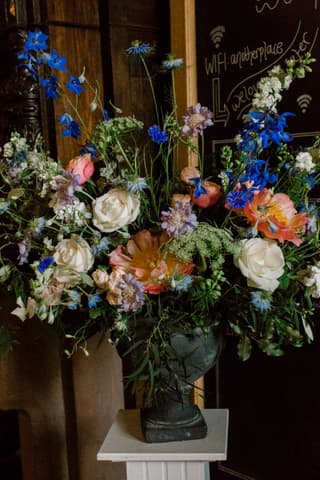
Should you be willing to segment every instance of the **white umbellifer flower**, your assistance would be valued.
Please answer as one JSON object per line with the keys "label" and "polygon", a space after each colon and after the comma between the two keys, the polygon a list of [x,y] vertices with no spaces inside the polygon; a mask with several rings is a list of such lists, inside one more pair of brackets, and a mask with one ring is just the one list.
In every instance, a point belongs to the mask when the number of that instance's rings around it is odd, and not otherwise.
{"label": "white umbellifer flower", "polygon": [[53,256],[56,263],[59,266],[68,268],[80,273],[81,272],[87,272],[92,266],[94,262],[94,257],[92,253],[91,249],[89,245],[84,239],[77,235],[73,235],[70,239],[64,239],[56,245],[55,252]]}
{"label": "white umbellifer flower", "polygon": [[320,262],[316,262],[315,265],[310,265],[306,270],[299,272],[299,276],[301,281],[305,286],[309,288],[310,293],[313,298],[320,298]]}
{"label": "white umbellifer flower", "polygon": [[300,171],[304,171],[310,173],[314,171],[315,165],[313,161],[313,159],[310,153],[308,152],[301,152],[296,156],[295,163],[295,168]]}
{"label": "white umbellifer flower", "polygon": [[278,279],[283,274],[285,262],[281,248],[277,244],[274,240],[258,238],[240,240],[239,247],[234,256],[234,264],[240,269],[242,274],[246,277],[248,286],[272,292],[278,287],[279,283]]}
{"label": "white umbellifer flower", "polygon": [[101,231],[106,233],[115,231],[135,221],[140,211],[140,202],[137,196],[132,193],[122,189],[115,189],[110,190],[105,194],[99,197],[92,202],[93,216],[93,225]]}
{"label": "white umbellifer flower", "polygon": [[57,219],[66,224],[71,225],[78,227],[86,226],[88,220],[93,216],[90,211],[84,202],[80,202],[80,200],[76,198],[74,199],[74,203],[61,206],[56,195],[54,195],[50,203],[56,215]]}

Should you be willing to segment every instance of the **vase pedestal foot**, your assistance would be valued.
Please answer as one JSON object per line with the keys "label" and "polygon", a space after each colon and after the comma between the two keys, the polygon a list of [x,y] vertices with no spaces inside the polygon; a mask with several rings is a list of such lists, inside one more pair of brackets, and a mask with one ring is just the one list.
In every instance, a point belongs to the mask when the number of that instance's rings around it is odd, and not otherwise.
{"label": "vase pedestal foot", "polygon": [[201,411],[208,427],[208,435],[202,440],[181,441],[166,443],[149,443],[145,442],[141,431],[140,410],[120,410],[111,427],[97,455],[99,461],[126,462],[127,480],[205,480],[209,478],[209,462],[224,461],[227,457],[228,411],[224,409],[211,409]]}
{"label": "vase pedestal foot", "polygon": [[141,410],[141,426],[145,441],[149,443],[157,443],[175,441],[201,439],[207,435],[207,425],[199,408],[195,405],[185,406],[183,409],[178,403],[174,411],[167,410],[165,406],[162,408],[146,408]]}

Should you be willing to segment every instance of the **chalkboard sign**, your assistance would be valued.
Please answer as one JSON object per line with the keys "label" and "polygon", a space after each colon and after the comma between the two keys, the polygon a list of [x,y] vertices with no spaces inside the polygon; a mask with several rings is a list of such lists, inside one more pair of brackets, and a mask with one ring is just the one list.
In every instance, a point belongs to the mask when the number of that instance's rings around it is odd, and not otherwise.
{"label": "chalkboard sign", "polygon": [[296,137],[311,137],[319,133],[320,127],[319,109],[320,105],[320,20],[320,0],[196,0],[196,38],[198,97],[201,104],[209,107],[214,113],[214,126],[208,133],[213,151],[217,150],[217,145],[231,142],[241,126],[243,114],[248,111],[259,79],[276,64],[284,65],[284,59],[291,57],[297,58],[309,50],[317,61],[312,67],[314,71],[301,80],[297,80],[283,96],[283,100],[278,108],[279,112],[288,111],[296,114],[289,122],[289,130]]}

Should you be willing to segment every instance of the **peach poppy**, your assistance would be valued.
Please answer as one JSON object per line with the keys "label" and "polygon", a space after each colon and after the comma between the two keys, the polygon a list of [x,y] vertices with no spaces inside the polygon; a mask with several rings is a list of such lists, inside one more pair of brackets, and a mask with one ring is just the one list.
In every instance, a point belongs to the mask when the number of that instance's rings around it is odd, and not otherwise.
{"label": "peach poppy", "polygon": [[115,268],[120,268],[128,273],[130,273],[143,283],[145,292],[152,294],[157,294],[166,291],[168,282],[175,274],[190,274],[194,266],[192,262],[183,262],[174,255],[164,253],[161,247],[167,242],[168,238],[167,234],[157,235],[153,235],[147,230],[142,230],[136,234],[130,239],[125,247],[119,246],[110,253],[110,265]]}
{"label": "peach poppy", "polygon": [[286,194],[280,193],[272,195],[268,189],[264,189],[255,193],[253,201],[248,203],[243,209],[243,213],[251,224],[255,225],[258,231],[263,233],[268,238],[277,239],[282,243],[287,240],[293,243],[297,246],[301,245],[302,241],[300,236],[304,234],[307,221],[306,213],[297,213],[292,201]]}

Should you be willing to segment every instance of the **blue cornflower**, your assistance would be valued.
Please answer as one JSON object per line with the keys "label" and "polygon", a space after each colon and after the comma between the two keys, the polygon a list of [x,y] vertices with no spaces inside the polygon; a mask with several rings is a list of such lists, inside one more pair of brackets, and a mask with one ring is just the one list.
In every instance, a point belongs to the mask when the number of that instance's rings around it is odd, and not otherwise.
{"label": "blue cornflower", "polygon": [[81,137],[81,130],[80,130],[78,122],[77,122],[72,118],[70,114],[66,113],[65,113],[59,117],[59,123],[63,125],[65,128],[64,132],[63,130],[62,132],[62,136],[72,136],[70,137],[77,139],[80,135]]}
{"label": "blue cornflower", "polygon": [[54,259],[51,255],[50,257],[46,257],[41,260],[37,268],[37,269],[40,273],[44,273],[47,268],[53,264],[54,260]]}
{"label": "blue cornflower", "polygon": [[68,70],[65,64],[66,64],[66,58],[58,55],[56,50],[53,50],[51,54],[45,53],[47,54],[43,54],[44,60],[45,60],[49,67],[54,68],[58,70],[64,71],[68,71]]}
{"label": "blue cornflower", "polygon": [[36,31],[34,32],[28,32],[28,33],[24,47],[24,50],[28,52],[29,51],[36,51],[47,50],[48,47],[46,42],[49,36],[40,31]]}
{"label": "blue cornflower", "polygon": [[79,96],[81,92],[85,90],[83,86],[81,84],[78,77],[74,77],[73,75],[70,75],[69,81],[67,82],[66,86],[68,90],[72,91],[75,95]]}
{"label": "blue cornflower", "polygon": [[238,189],[240,190],[233,190],[228,193],[226,197],[227,203],[229,207],[236,209],[240,209],[244,208],[248,201],[250,201],[252,197],[252,191],[243,189]]}
{"label": "blue cornflower", "polygon": [[158,144],[160,144],[164,143],[168,141],[168,132],[167,134],[166,130],[161,130],[161,129],[158,125],[154,125],[150,127],[149,126],[148,133],[152,140],[153,141]]}
{"label": "blue cornflower", "polygon": [[200,177],[193,177],[195,178],[190,178],[189,180],[195,183],[195,188],[193,194],[195,199],[197,200],[202,194],[206,194],[207,193],[206,189],[202,186],[202,181]]}
{"label": "blue cornflower", "polygon": [[148,186],[145,178],[139,177],[132,180],[128,180],[126,186],[128,191],[136,193],[141,191],[147,188]]}
{"label": "blue cornflower", "polygon": [[96,307],[98,303],[102,302],[102,299],[99,293],[95,293],[95,294],[90,295],[88,299],[88,307],[90,308],[94,308]]}
{"label": "blue cornflower", "polygon": [[49,98],[58,99],[59,95],[57,91],[58,85],[58,81],[57,76],[51,76],[47,78],[42,78],[40,79],[40,83],[44,88],[46,98],[49,99]]}
{"label": "blue cornflower", "polygon": [[129,55],[146,55],[151,53],[152,52],[152,48],[150,44],[140,42],[139,40],[136,40],[132,42],[130,47],[126,49],[126,53]]}
{"label": "blue cornflower", "polygon": [[271,309],[271,300],[272,296],[270,292],[264,291],[260,290],[262,291],[255,291],[251,292],[251,302],[254,307],[261,312],[265,312]]}

